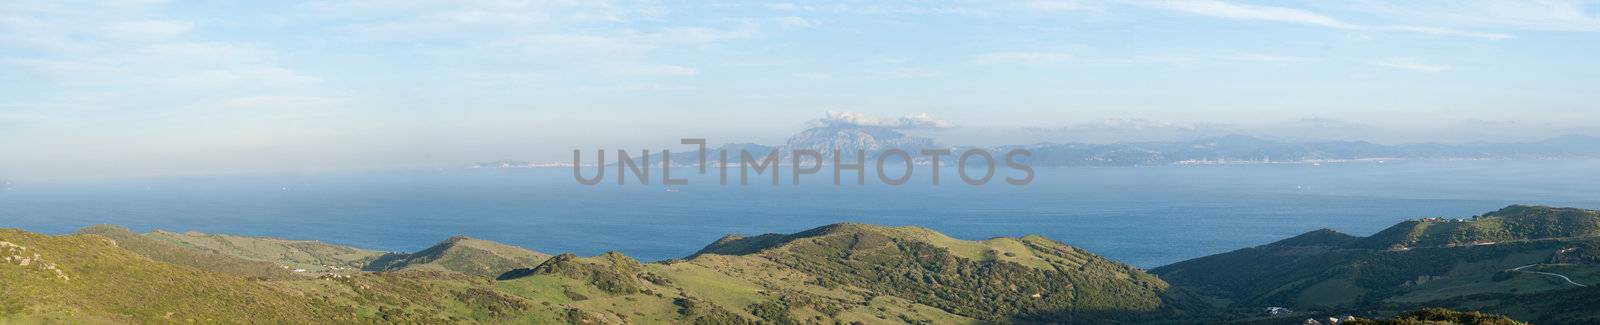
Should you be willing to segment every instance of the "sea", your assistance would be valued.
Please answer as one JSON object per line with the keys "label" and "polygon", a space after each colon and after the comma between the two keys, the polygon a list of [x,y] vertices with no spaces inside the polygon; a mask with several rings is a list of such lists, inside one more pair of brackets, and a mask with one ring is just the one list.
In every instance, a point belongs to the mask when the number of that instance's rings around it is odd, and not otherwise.
{"label": "sea", "polygon": [[1311,164],[1258,164],[1035,168],[1035,178],[1027,185],[1008,185],[1003,178],[1022,176],[1017,170],[1000,169],[988,184],[972,187],[947,168],[936,186],[928,170],[914,168],[909,184],[882,185],[869,167],[866,186],[853,183],[855,171],[843,171],[845,184],[834,185],[830,169],[801,177],[797,186],[786,168],[777,186],[766,175],[753,175],[749,185],[739,185],[737,170],[730,170],[730,183],[724,186],[715,167],[704,174],[693,168],[674,168],[673,178],[686,178],[688,185],[663,186],[658,168],[647,186],[632,178],[618,186],[614,168],[600,185],[580,185],[570,168],[487,169],[447,168],[72,180],[13,181],[0,192],[0,226],[61,235],[92,224],[117,224],[142,232],[156,229],[317,240],[369,249],[402,252],[420,250],[456,234],[497,241],[549,253],[597,254],[614,250],[648,261],[685,257],[726,234],[790,233],[839,222],[923,226],[963,240],[1038,234],[1145,269],[1267,243],[1324,227],[1362,237],[1404,220],[1430,216],[1469,217],[1518,203],[1600,209],[1600,160],[1393,160]]}

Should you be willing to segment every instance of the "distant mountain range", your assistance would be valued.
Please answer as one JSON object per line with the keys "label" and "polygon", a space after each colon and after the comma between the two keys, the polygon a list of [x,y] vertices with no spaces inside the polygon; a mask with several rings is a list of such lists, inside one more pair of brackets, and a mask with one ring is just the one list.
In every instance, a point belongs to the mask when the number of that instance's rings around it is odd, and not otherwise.
{"label": "distant mountain range", "polygon": [[[1430,143],[1387,145],[1361,141],[1284,142],[1243,135],[1234,135],[1173,142],[1135,142],[1102,144],[1080,143],[1045,143],[991,147],[956,146],[939,144],[928,138],[907,135],[892,128],[849,125],[831,125],[804,130],[783,144],[772,146],[748,143],[728,144],[709,147],[706,154],[708,164],[717,165],[722,152],[726,152],[729,165],[741,163],[740,149],[747,150],[757,161],[773,150],[780,151],[779,164],[791,165],[794,150],[815,150],[822,154],[824,165],[832,165],[834,150],[840,150],[841,163],[854,163],[857,150],[864,151],[869,159],[886,150],[899,149],[909,152],[920,165],[930,162],[918,152],[923,149],[952,149],[957,153],[967,149],[988,149],[997,156],[1013,149],[1027,149],[1033,154],[1029,157],[1019,157],[1018,161],[1035,166],[1137,166],[1195,164],[1305,163],[1398,159],[1563,159],[1600,157],[1600,138],[1585,136],[1567,136],[1532,142],[1510,143],[1479,142],[1454,144]],[[475,163],[473,168],[512,168],[571,167],[571,163],[537,163],[510,161]],[[671,163],[675,166],[693,166],[699,162],[700,154],[697,150],[672,151]],[[651,164],[660,164],[661,152],[652,149]],[[615,154],[609,156],[608,164],[615,164]],[[804,159],[803,164],[810,165],[811,159]]]}
{"label": "distant mountain range", "polygon": [[1402,145],[1385,145],[1361,141],[1330,141],[1295,143],[1276,141],[1240,135],[1231,135],[1183,142],[1159,142],[1112,144],[1041,144],[1022,146],[1006,146],[1001,149],[1024,148],[1033,152],[1032,163],[1038,166],[1112,166],[1225,163],[1293,163],[1362,160],[1403,159],[1556,159],[1600,157],[1600,138],[1572,136],[1527,143],[1406,144]]}
{"label": "distant mountain range", "polygon": [[729,235],[682,259],[645,264],[615,251],[588,258],[567,254],[552,256],[519,247],[457,236],[416,253],[386,253],[311,241],[160,231],[138,234],[116,226],[90,226],[73,235],[51,236],[0,228],[0,323],[382,323],[781,324],[1176,323],[1286,324],[1312,319],[1354,324],[1523,324],[1505,316],[1429,308],[1442,307],[1487,311],[1544,324],[1592,324],[1600,321],[1592,306],[1600,303],[1600,211],[1518,205],[1466,219],[1426,218],[1406,221],[1366,238],[1322,229],[1269,244],[1186,261],[1145,271],[1040,236],[1000,237],[978,241],[954,239],[928,229],[842,223],[790,234]]}

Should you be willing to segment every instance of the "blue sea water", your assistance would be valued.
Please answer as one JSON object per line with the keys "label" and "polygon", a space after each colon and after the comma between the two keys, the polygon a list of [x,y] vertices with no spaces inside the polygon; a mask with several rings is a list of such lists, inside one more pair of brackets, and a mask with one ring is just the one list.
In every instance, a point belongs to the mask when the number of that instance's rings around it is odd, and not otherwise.
{"label": "blue sea water", "polygon": [[953,173],[946,173],[938,186],[930,185],[926,171],[919,171],[913,183],[901,186],[878,185],[869,167],[868,185],[833,185],[830,171],[804,176],[796,187],[786,173],[777,187],[764,177],[747,186],[719,185],[716,173],[697,175],[694,169],[674,169],[674,177],[687,176],[691,183],[667,192],[656,169],[651,185],[615,185],[614,169],[605,184],[590,186],[577,184],[570,169],[449,169],[22,182],[0,193],[0,226],[49,233],[67,233],[88,224],[120,224],[139,232],[157,229],[312,239],[387,251],[415,251],[457,234],[514,244],[545,252],[573,252],[587,256],[613,249],[647,261],[685,256],[726,234],[788,233],[837,222],[925,226],[964,240],[1037,233],[1133,265],[1146,268],[1266,243],[1322,227],[1365,236],[1404,219],[1426,216],[1468,217],[1515,203],[1600,208],[1600,160],[1533,161],[1401,161],[1349,163],[1077,168],[1040,168],[1033,184],[1012,187],[999,180],[1016,173],[1002,169],[991,184],[979,187],[962,185]]}

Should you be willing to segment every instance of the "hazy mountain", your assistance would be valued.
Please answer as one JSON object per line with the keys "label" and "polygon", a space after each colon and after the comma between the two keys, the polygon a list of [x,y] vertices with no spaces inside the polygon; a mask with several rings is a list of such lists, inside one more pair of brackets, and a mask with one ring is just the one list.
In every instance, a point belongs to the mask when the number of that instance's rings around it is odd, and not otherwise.
{"label": "hazy mountain", "polygon": [[[928,161],[918,152],[923,149],[970,149],[987,149],[997,156],[1013,149],[1027,149],[1033,154],[1016,160],[1034,166],[1136,166],[1186,164],[1297,163],[1361,160],[1407,159],[1560,159],[1600,157],[1600,138],[1584,136],[1567,136],[1532,142],[1510,143],[1479,142],[1452,144],[1430,143],[1387,145],[1361,141],[1324,141],[1288,142],[1235,134],[1187,141],[1106,143],[1044,143],[1024,145],[1007,145],[988,148],[942,145],[928,138],[906,135],[892,128],[850,125],[830,125],[805,130],[792,137],[783,145],[732,144],[711,147],[707,152],[707,162],[715,166],[720,151],[727,151],[729,165],[740,164],[739,149],[746,149],[758,160],[774,149],[780,152],[779,164],[792,165],[792,153],[798,149],[816,150],[823,155],[825,164],[832,164],[832,152],[837,148],[844,156],[843,162],[855,162],[854,151],[863,149],[870,160],[886,149],[904,149],[920,164]],[[671,162],[675,166],[694,166],[699,160],[698,150],[685,150],[672,152]],[[478,167],[513,166],[517,167],[556,166],[560,163],[533,164],[523,163],[489,162],[474,165]],[[652,152],[651,164],[660,164],[660,152]],[[615,164],[615,152],[608,154],[608,164]],[[595,159],[590,151],[584,159]]]}
{"label": "hazy mountain", "polygon": [[[709,145],[705,153],[707,166],[718,166],[724,154],[728,165],[742,165],[742,154],[747,152],[758,165],[773,151],[778,151],[777,165],[792,165],[795,150],[816,150],[825,165],[831,165],[835,150],[840,151],[842,162],[853,163],[857,161],[856,154],[858,150],[867,153],[868,158],[875,157],[884,150],[896,149],[904,150],[914,157],[920,156],[920,149],[941,148],[932,139],[907,135],[888,127],[845,124],[830,124],[805,130],[791,137],[783,145],[771,146],[749,143],[732,143],[721,145]],[[686,149],[679,151],[672,151],[670,159],[672,165],[681,167],[698,166],[700,155],[699,150]],[[649,157],[651,165],[660,165],[663,153],[653,149]],[[617,158],[614,151],[607,154],[607,164],[615,166]],[[629,150],[630,158],[642,164],[644,159],[638,156],[639,152]],[[593,151],[585,152],[584,159],[596,159]],[[806,166],[815,163],[810,157],[801,162]],[[479,163],[474,166],[493,166],[497,163]]]}
{"label": "hazy mountain", "polygon": [[1002,146],[1000,150],[1019,148],[1031,150],[1033,156],[1020,160],[1039,166],[1109,166],[1230,163],[1312,162],[1371,159],[1550,159],[1600,157],[1600,139],[1588,137],[1574,136],[1527,143],[1408,144],[1402,145],[1385,145],[1361,141],[1335,141],[1285,142],[1240,135],[1231,135],[1190,141],[1099,144],[1069,143],[1060,144],[1050,143],[1016,146]]}
{"label": "hazy mountain", "polygon": [[840,155],[846,158],[853,158],[856,151],[877,152],[893,149],[900,149],[916,155],[920,149],[939,148],[932,139],[905,135],[897,130],[885,127],[846,125],[831,125],[823,127],[811,128],[793,136],[782,147],[786,154],[799,150],[815,150],[831,160],[834,150],[840,151]]}

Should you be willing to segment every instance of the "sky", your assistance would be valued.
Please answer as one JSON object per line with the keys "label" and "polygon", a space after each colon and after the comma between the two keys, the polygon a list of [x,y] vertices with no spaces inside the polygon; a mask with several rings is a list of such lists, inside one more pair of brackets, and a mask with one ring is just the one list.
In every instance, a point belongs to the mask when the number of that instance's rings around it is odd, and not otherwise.
{"label": "sky", "polygon": [[873,123],[919,123],[918,132],[948,144],[983,145],[1041,142],[1106,142],[1174,139],[1219,133],[1242,133],[1284,139],[1336,139],[1402,142],[1521,141],[1567,134],[1591,134],[1600,117],[1600,5],[1592,1],[868,1],[808,2],[362,0],[298,1],[23,1],[0,1],[0,178],[182,174],[456,165],[498,159],[561,161],[574,149],[668,147],[687,137],[775,144],[817,122],[848,116]]}

